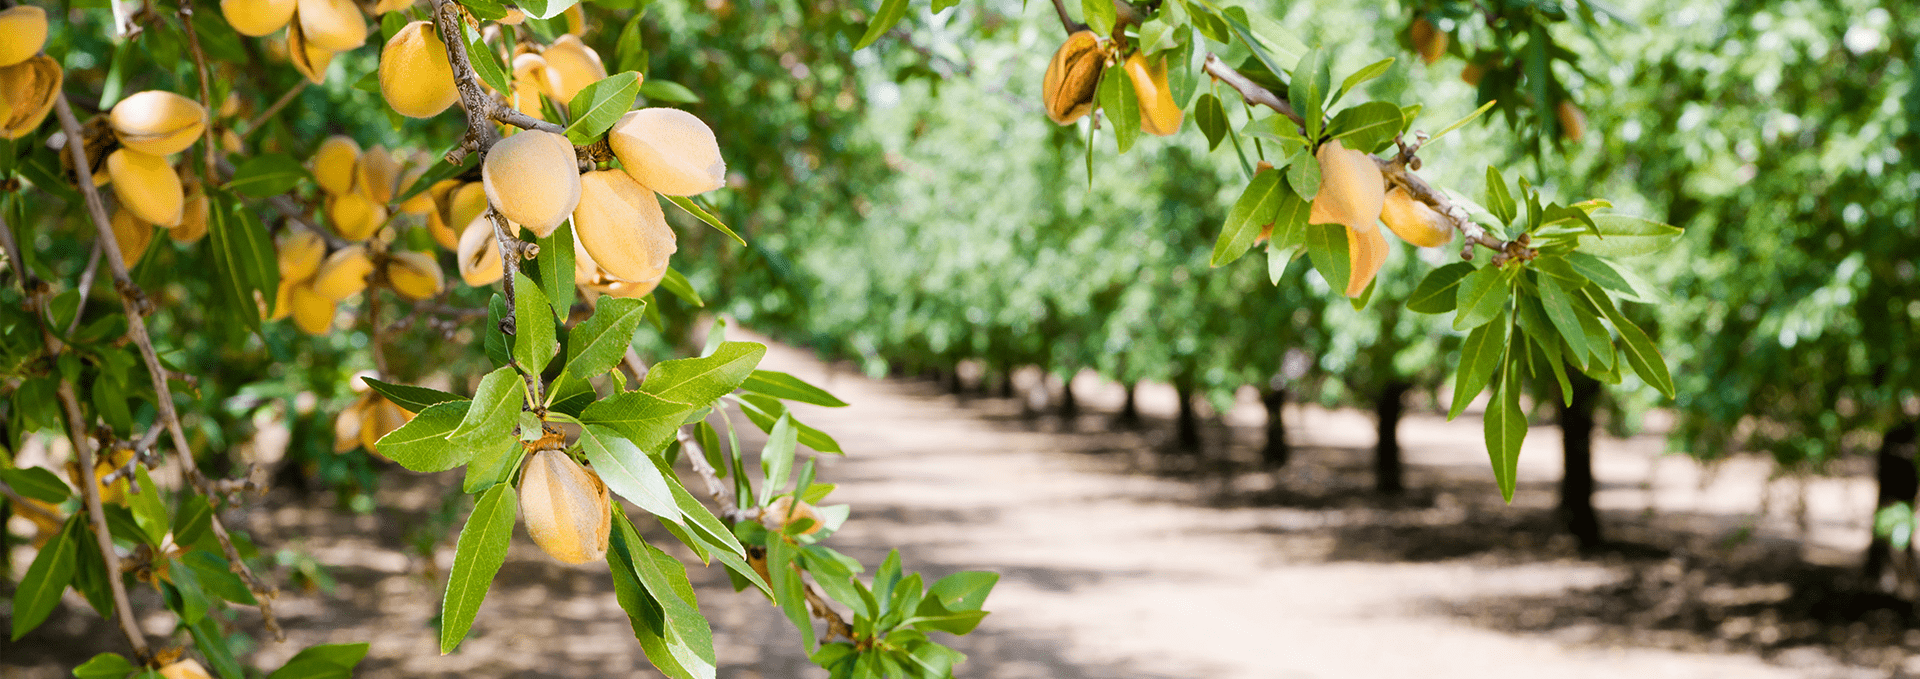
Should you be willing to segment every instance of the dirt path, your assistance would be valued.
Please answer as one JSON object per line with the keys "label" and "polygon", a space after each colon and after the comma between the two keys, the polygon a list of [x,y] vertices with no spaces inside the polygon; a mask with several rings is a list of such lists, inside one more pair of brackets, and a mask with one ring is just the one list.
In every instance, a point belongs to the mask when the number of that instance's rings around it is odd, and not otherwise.
{"label": "dirt path", "polygon": [[[1164,421],[1140,433],[1108,431],[1102,409],[1118,405],[1116,389],[1082,382],[1090,414],[1073,423],[1022,418],[1018,404],[1002,400],[959,401],[926,383],[867,380],[775,344],[764,366],[815,381],[853,405],[845,409],[796,408],[803,421],[836,435],[851,455],[822,458],[821,480],[841,484],[832,499],[854,505],[853,519],[828,543],[873,565],[896,545],[910,568],[934,577],[971,568],[1002,573],[981,631],[954,644],[971,658],[958,675],[999,679],[1267,679],[1375,677],[1887,677],[1920,671],[1906,656],[1920,646],[1910,621],[1862,627],[1795,612],[1799,556],[1843,560],[1861,531],[1858,482],[1815,483],[1807,492],[1813,549],[1780,540],[1797,529],[1785,501],[1762,502],[1766,473],[1736,464],[1706,473],[1687,462],[1656,457],[1657,440],[1609,441],[1600,450],[1601,504],[1614,537],[1645,547],[1595,559],[1577,559],[1547,519],[1559,453],[1552,428],[1536,428],[1523,455],[1522,490],[1513,508],[1499,506],[1478,443],[1478,426],[1416,416],[1403,429],[1412,493],[1387,503],[1364,492],[1371,422],[1355,413],[1289,409],[1297,461],[1278,477],[1236,468],[1257,443],[1259,413],[1236,409],[1208,433],[1216,445],[1209,462],[1180,473],[1155,452]],[[401,475],[379,493],[380,516],[351,516],[279,495],[248,520],[263,543],[303,551],[333,566],[334,594],[289,595],[279,606],[291,643],[262,648],[254,662],[269,668],[313,642],[372,641],[363,677],[564,677],[655,676],[633,641],[601,564],[570,568],[548,559],[521,534],[462,651],[439,657],[428,621],[438,612],[441,584],[405,545],[449,528],[433,512],[458,485],[458,474]],[[694,568],[702,608],[713,617],[722,678],[823,677],[800,654],[795,632],[761,596],[731,592],[718,568]],[[115,647],[109,632],[75,600],[36,635],[1,649],[0,678],[59,676],[59,664]],[[1148,418],[1172,412],[1171,394],[1147,390],[1140,399]],[[450,538],[434,554],[440,570],[451,564]],[[163,613],[144,623],[157,635],[172,627]],[[1714,564],[1762,564],[1756,575]]]}

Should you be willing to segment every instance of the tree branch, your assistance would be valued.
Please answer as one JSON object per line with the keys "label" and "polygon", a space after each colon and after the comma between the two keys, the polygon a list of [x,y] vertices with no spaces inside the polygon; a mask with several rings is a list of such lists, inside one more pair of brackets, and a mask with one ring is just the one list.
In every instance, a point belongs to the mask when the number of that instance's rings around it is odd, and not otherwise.
{"label": "tree branch", "polygon": [[240,134],[240,138],[244,141],[256,132],[263,128],[264,124],[290,103],[309,85],[309,81],[302,77],[298,82],[271,105],[248,123],[245,131]]}
{"label": "tree branch", "polygon": [[192,22],[195,12],[193,0],[178,0],[177,14],[181,22],[191,55],[199,76],[199,84],[201,103],[208,115],[203,128],[204,176],[211,177],[215,176],[216,161],[216,149],[214,137],[214,125],[215,119],[211,112],[218,110],[218,106],[211,99],[211,77],[204,53]]}
{"label": "tree branch", "polygon": [[92,532],[102,555],[118,622],[137,659],[144,663],[153,655],[136,621],[132,605],[120,576],[120,559],[111,539],[100,497],[100,483],[93,482],[94,452],[82,434],[84,424],[72,384],[62,379],[56,386],[56,395],[62,406],[69,442],[73,446],[81,471],[79,484],[85,509],[92,524]]}
{"label": "tree branch", "polygon": [[1086,24],[1075,21],[1070,17],[1066,6],[1064,0],[1053,0],[1053,4],[1062,25],[1065,30],[1069,35],[1088,28]]}
{"label": "tree branch", "polygon": [[[1474,244],[1493,250],[1491,262],[1497,266],[1512,258],[1531,259],[1535,252],[1524,240],[1504,241],[1494,238],[1472,220],[1467,212],[1408,168],[1418,161],[1412,154],[1418,149],[1418,144],[1400,146],[1401,152],[1392,158],[1373,158],[1389,185],[1401,187],[1413,198],[1425,204],[1444,217],[1465,237],[1467,244],[1462,253],[1463,259],[1472,259]],[[1209,53],[1203,63],[1203,70],[1238,92],[1247,104],[1268,107],[1297,124],[1304,126],[1304,120],[1283,98],[1255,83],[1229,66],[1215,54]]]}
{"label": "tree branch", "polygon": [[453,0],[431,0],[435,19],[446,52],[468,125],[462,144],[448,151],[446,158],[450,164],[459,165],[469,153],[483,155],[499,138],[491,124],[496,121],[521,128],[563,133],[563,129],[554,124],[535,119],[497,101],[487,95],[471,63],[465,43],[465,25],[460,8]]}
{"label": "tree branch", "polygon": [[23,293],[30,287],[29,280],[32,276],[26,267],[20,249],[9,224],[5,219],[4,215],[0,213],[0,247],[3,247],[10,266],[14,272],[16,281]]}
{"label": "tree branch", "polygon": [[[144,321],[144,310],[149,307],[144,295],[130,278],[97,188],[88,180],[93,174],[83,147],[80,125],[63,91],[55,99],[55,111],[68,140],[66,145],[73,162],[77,184],[96,229],[98,240],[115,281],[127,320],[128,335],[138,349],[153,384],[158,419],[167,426],[186,480],[199,491],[212,497],[205,477],[201,475],[179,420],[168,381],[168,375],[159,362]],[[231,570],[242,577],[256,596],[265,626],[280,642],[286,637],[272,614],[271,599],[277,596],[277,588],[267,588],[253,573],[240,556],[216,512],[210,518],[210,528],[222,546]]]}

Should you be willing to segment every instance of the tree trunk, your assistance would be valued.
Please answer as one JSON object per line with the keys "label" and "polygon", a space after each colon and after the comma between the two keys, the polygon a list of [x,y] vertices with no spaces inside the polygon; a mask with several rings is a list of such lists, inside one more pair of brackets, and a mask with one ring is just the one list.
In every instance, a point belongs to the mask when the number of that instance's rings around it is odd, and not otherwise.
{"label": "tree trunk", "polygon": [[1263,462],[1268,469],[1277,469],[1284,467],[1290,460],[1291,450],[1286,435],[1286,428],[1283,416],[1283,410],[1288,394],[1285,388],[1277,388],[1264,391],[1261,397],[1267,414],[1266,433],[1266,441],[1262,451]]}
{"label": "tree trunk", "polygon": [[1566,528],[1577,540],[1581,550],[1590,551],[1602,545],[1602,534],[1592,499],[1595,485],[1592,463],[1592,444],[1595,412],[1600,394],[1600,382],[1576,371],[1567,371],[1571,389],[1571,406],[1562,399],[1558,412],[1558,423],[1562,433],[1564,467],[1558,512]]}
{"label": "tree trunk", "polygon": [[1013,369],[1011,365],[1004,365],[1001,370],[1000,381],[998,387],[998,398],[1009,399],[1015,397],[1015,386],[1013,380]]}
{"label": "tree trunk", "polygon": [[1123,427],[1135,427],[1140,423],[1141,419],[1136,400],[1136,391],[1137,383],[1126,383],[1125,388],[1125,396],[1122,407],[1115,419],[1115,425]]}
{"label": "tree trunk", "polygon": [[1194,402],[1194,389],[1190,378],[1181,377],[1175,379],[1178,398],[1178,413],[1176,421],[1176,443],[1182,450],[1197,451],[1201,443],[1198,419]]}
{"label": "tree trunk", "polygon": [[1383,386],[1376,402],[1377,436],[1375,463],[1374,467],[1376,492],[1385,495],[1399,495],[1405,490],[1402,458],[1397,436],[1397,427],[1404,410],[1404,394],[1412,388],[1406,382],[1390,381]]}
{"label": "tree trunk", "polygon": [[[1876,455],[1876,474],[1878,487],[1876,509],[1885,507],[1905,501],[1911,508],[1920,494],[1920,471],[1916,471],[1916,422],[1908,421],[1888,430]],[[1871,539],[1866,556],[1863,574],[1870,585],[1877,585],[1893,560],[1894,550],[1888,539],[1875,534]]]}
{"label": "tree trunk", "polygon": [[1059,406],[1059,413],[1070,429],[1079,414],[1079,408],[1073,387],[1073,380],[1071,375],[1063,380],[1061,398]]}

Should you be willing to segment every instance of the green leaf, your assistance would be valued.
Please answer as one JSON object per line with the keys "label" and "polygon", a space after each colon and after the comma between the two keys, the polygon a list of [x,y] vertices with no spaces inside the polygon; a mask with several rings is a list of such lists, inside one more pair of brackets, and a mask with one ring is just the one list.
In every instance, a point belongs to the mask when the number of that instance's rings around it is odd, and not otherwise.
{"label": "green leaf", "polygon": [[464,421],[472,401],[453,401],[433,405],[421,411],[404,425],[381,438],[375,445],[380,454],[410,470],[418,472],[438,472],[465,464],[474,456],[476,445],[483,445],[489,442],[478,441],[465,445],[453,445],[448,436]]}
{"label": "green leaf", "polygon": [[723,342],[713,354],[705,357],[669,360],[657,364],[649,370],[641,389],[664,399],[688,404],[699,407],[712,403],[740,386],[750,375],[766,352],[766,346],[750,342]]}
{"label": "green leaf", "polygon": [[1501,379],[1490,402],[1483,422],[1485,439],[1492,467],[1504,501],[1511,504],[1515,490],[1517,475],[1517,459],[1527,431],[1525,416],[1519,405],[1519,384],[1512,364],[1501,370]]}
{"label": "green leaf", "polygon": [[66,483],[50,470],[38,466],[32,467],[9,469],[0,469],[0,481],[3,481],[16,492],[26,497],[54,504],[64,502],[71,494]]}
{"label": "green leaf", "polygon": [[466,466],[462,487],[464,493],[477,494],[499,484],[507,482],[525,453],[525,447],[517,438],[503,437],[492,443],[479,446]]}
{"label": "green leaf", "polygon": [[195,646],[204,655],[215,674],[224,679],[246,679],[247,675],[232,655],[226,636],[222,633],[218,620],[204,616],[187,626]]}
{"label": "green leaf", "polygon": [[61,592],[67,587],[73,576],[75,564],[75,552],[74,539],[83,532],[79,524],[85,513],[77,513],[69,518],[65,526],[41,547],[14,592],[11,614],[12,622],[11,641],[17,641],[42,623],[59,603]]}
{"label": "green leaf", "polygon": [[1486,387],[1499,363],[1508,342],[1509,323],[1484,323],[1469,333],[1462,347],[1448,420],[1456,418],[1477,395]]}
{"label": "green leaf", "polygon": [[1501,227],[1510,226],[1518,214],[1518,207],[1511,195],[1507,184],[1498,169],[1489,164],[1486,175],[1486,206],[1489,211],[1500,223]]}
{"label": "green leaf", "polygon": [[1507,270],[1501,267],[1487,266],[1466,275],[1459,283],[1455,304],[1457,314],[1452,327],[1457,331],[1465,331],[1479,326],[1491,320],[1505,309],[1510,295],[1512,278]]}
{"label": "green leaf", "polygon": [[1334,95],[1330,103],[1336,103],[1355,87],[1361,84],[1385,74],[1396,60],[1392,57],[1387,58],[1370,64],[1362,68],[1345,78],[1341,85]]}
{"label": "green leaf", "polygon": [[1344,294],[1349,282],[1351,263],[1348,251],[1347,227],[1336,224],[1310,224],[1306,231],[1306,245],[1309,259],[1325,281],[1337,293]]}
{"label": "green leaf", "polygon": [[[712,512],[681,485],[676,476],[668,469],[662,472],[682,514],[687,520],[684,524],[697,536],[709,546],[743,559],[746,555],[745,549],[733,534]],[[656,458],[655,465],[664,464]]]}
{"label": "green leaf", "polygon": [[539,374],[558,349],[554,328],[555,315],[546,297],[532,280],[523,273],[515,271],[516,289],[515,311],[516,317],[516,332],[511,353],[522,368],[532,374]]}
{"label": "green leaf", "polygon": [[685,86],[673,81],[656,79],[646,79],[639,90],[641,95],[652,101],[691,104],[699,103],[701,100],[699,96]]}
{"label": "green leaf", "polygon": [[526,386],[524,380],[511,366],[497,368],[482,379],[461,423],[446,436],[451,443],[472,445],[509,436],[517,424],[519,415],[526,403]]}
{"label": "green leaf", "polygon": [[682,516],[660,471],[640,448],[611,428],[587,423],[582,429],[579,441],[589,460],[609,489],[665,521],[682,522]]}
{"label": "green leaf", "polygon": [[1269,240],[1269,251],[1287,251],[1305,244],[1307,225],[1311,210],[1311,200],[1301,198],[1291,187],[1280,190],[1279,204],[1274,216],[1273,227]]}
{"label": "green leaf", "polygon": [[660,288],[666,290],[682,300],[696,307],[704,307],[704,302],[683,274],[669,266],[661,281]]}
{"label": "green leaf", "polygon": [[618,604],[628,613],[630,625],[646,656],[662,674],[675,679],[694,679],[694,674],[677,661],[669,640],[671,635],[661,603],[648,593],[636,574],[635,558],[629,546],[640,542],[638,535],[634,533],[623,512],[616,512],[615,519],[616,528],[610,537],[610,547],[607,557]]}
{"label": "green leaf", "polygon": [[1684,232],[1681,228],[1630,216],[1614,214],[1597,214],[1591,216],[1599,229],[1600,235],[1583,234],[1577,237],[1579,252],[1604,257],[1624,257],[1641,256],[1658,252],[1677,242]]}
{"label": "green leaf", "polygon": [[361,380],[376,392],[406,410],[417,413],[433,405],[447,402],[467,400],[465,397],[429,388],[384,382],[375,378],[362,376]]}
{"label": "green leaf", "polygon": [[712,679],[715,675],[715,657],[710,626],[698,610],[695,595],[682,564],[643,540],[622,511],[614,514],[615,529],[610,540],[609,560],[615,573],[616,589],[629,588],[621,598],[622,607],[628,611],[633,628],[647,655],[662,672],[677,679]]}
{"label": "green leaf", "polygon": [[[762,432],[771,433],[781,416],[788,414],[788,410],[780,400],[762,395],[749,393],[740,396],[742,411]],[[798,443],[819,452],[837,454],[843,454],[841,447],[833,437],[803,423],[797,420],[791,420],[797,432]]]}
{"label": "green leaf", "polygon": [[550,19],[561,14],[576,4],[577,0],[519,0],[517,4],[533,19]]}
{"label": "green leaf", "polygon": [[596,141],[633,107],[642,89],[639,73],[629,71],[618,73],[598,81],[580,90],[569,103],[568,109],[573,121],[565,130],[566,136],[577,146],[590,145]]}
{"label": "green leaf", "polygon": [[215,270],[218,274],[221,289],[234,306],[230,309],[246,327],[258,330],[260,318],[254,296],[255,291],[262,292],[267,299],[272,300],[278,284],[278,265],[273,245],[264,228],[250,211],[239,206],[238,202],[216,192],[210,192],[209,237],[213,244]]}
{"label": "green leaf", "polygon": [[1456,308],[1458,295],[1457,290],[1461,280],[1476,271],[1473,266],[1466,262],[1456,262],[1432,270],[1425,276],[1405,303],[1406,308],[1419,313],[1434,314],[1446,313]]}
{"label": "green leaf", "polygon": [[903,18],[908,8],[908,0],[882,0],[881,5],[870,21],[866,31],[854,48],[856,50],[863,49],[876,41]]}
{"label": "green leaf", "polygon": [[1640,377],[1668,398],[1675,398],[1675,387],[1668,369],[1648,335],[1619,312],[1605,294],[1593,285],[1583,292],[1604,312],[1624,342],[1623,350],[1629,364]]}
{"label": "green leaf", "polygon": [[664,399],[643,391],[621,393],[593,403],[583,410],[580,418],[583,423],[605,426],[617,432],[645,450],[657,450],[664,446],[682,422],[684,414],[693,409],[693,405]]}
{"label": "green leaf", "polygon": [[1391,103],[1377,101],[1364,103],[1341,111],[1329,124],[1328,133],[1336,139],[1341,139],[1344,147],[1368,153],[1376,153],[1389,146],[1404,126],[1401,110]]}
{"label": "green leaf", "polygon": [[744,390],[786,400],[828,407],[844,407],[848,405],[828,392],[788,373],[765,370],[754,370],[740,388]]}
{"label": "green leaf", "polygon": [[233,603],[249,606],[257,605],[257,601],[245,583],[231,570],[231,566],[223,557],[202,549],[195,549],[184,554],[176,562],[192,570],[203,591]]}
{"label": "green leaf", "polygon": [[148,544],[156,547],[161,545],[169,529],[168,514],[163,501],[145,466],[136,464],[134,480],[139,493],[127,493],[126,500],[135,517],[136,521],[148,539]]}
{"label": "green leaf", "polygon": [[140,669],[123,657],[114,653],[101,653],[93,657],[73,670],[73,675],[78,679],[124,679],[128,674]]}
{"label": "green leaf", "polygon": [[281,667],[269,675],[267,679],[347,679],[352,676],[352,671],[367,654],[370,645],[365,642],[356,643],[316,645],[302,650]]}
{"label": "green leaf", "polygon": [[1113,132],[1119,154],[1124,154],[1129,150],[1141,132],[1141,116],[1131,79],[1127,75],[1124,68],[1107,68],[1095,94],[1107,120],[1109,129]]}
{"label": "green leaf", "polygon": [[[486,84],[498,92],[511,93],[510,72],[504,68],[498,56],[484,41],[481,35],[472,27],[463,25],[468,56],[474,71]],[[533,13],[533,7],[525,7],[529,13]]]}
{"label": "green leaf", "polygon": [[496,0],[457,0],[461,4],[478,19],[485,21],[493,21],[506,17],[505,7]]}
{"label": "green leaf", "polygon": [[1107,35],[1111,33],[1117,20],[1117,11],[1108,0],[1081,0],[1081,7],[1084,21],[1096,35]]}
{"label": "green leaf", "polygon": [[744,248],[747,244],[744,240],[707,209],[698,204],[694,198],[683,196],[664,196],[668,201],[686,211],[693,216],[726,235]]}
{"label": "green leaf", "polygon": [[509,484],[499,484],[490,488],[480,496],[458,538],[453,566],[449,572],[442,610],[440,650],[442,655],[452,652],[466,636],[491,583],[505,560],[518,507],[516,495]]}
{"label": "green leaf", "polygon": [[1214,247],[1210,263],[1214,267],[1220,267],[1239,259],[1256,241],[1263,226],[1274,222],[1280,203],[1280,195],[1283,190],[1280,171],[1266,170],[1256,175],[1229,211],[1223,230]]}
{"label": "green leaf", "polygon": [[575,271],[575,250],[573,240],[573,222],[570,217],[546,237],[536,239],[539,250],[536,260],[540,286],[548,300],[561,300],[563,305],[570,304],[575,297],[574,283]]}
{"label": "green leaf", "polygon": [[761,453],[760,459],[765,481],[763,486],[768,496],[783,491],[788,482],[794,459],[797,440],[797,432],[790,414],[783,414],[776,422]]}
{"label": "green leaf", "polygon": [[767,552],[767,566],[776,604],[780,606],[788,620],[799,631],[807,650],[810,654],[816,650],[818,644],[807,608],[804,592],[805,583],[801,580],[799,571],[794,568],[793,561],[797,555],[795,546],[781,538],[771,538],[769,542]]}
{"label": "green leaf", "polygon": [[646,303],[643,299],[620,298],[608,296],[601,298],[592,316],[571,331],[567,348],[566,373],[580,379],[584,379],[599,375],[615,367],[622,359],[631,345],[635,331],[644,320]]}
{"label": "green leaf", "polygon": [[1316,196],[1321,184],[1321,175],[1318,161],[1308,148],[1303,146],[1288,159],[1288,170],[1287,181],[1292,190],[1302,199],[1309,202]]}
{"label": "green leaf", "polygon": [[1288,97],[1293,107],[1306,123],[1306,136],[1311,139],[1320,137],[1323,114],[1331,78],[1330,65],[1317,47],[1304,53],[1290,72],[1292,76],[1289,85]]}
{"label": "green leaf", "polygon": [[266,198],[287,193],[302,181],[312,176],[300,161],[286,154],[268,153],[247,158],[235,168],[233,177],[223,184],[223,188],[254,198]]}
{"label": "green leaf", "polygon": [[1591,353],[1584,330],[1567,293],[1551,277],[1541,276],[1537,282],[1542,307],[1548,319],[1575,354],[1583,358]]}
{"label": "green leaf", "polygon": [[1223,105],[1215,95],[1208,93],[1201,96],[1193,108],[1196,125],[1207,139],[1209,151],[1214,150],[1226,136],[1228,124]]}
{"label": "green leaf", "polygon": [[1490,100],[1471,113],[1439,130],[1428,139],[1427,146],[1443,136],[1462,127],[1477,118],[1499,102],[1496,100]]}

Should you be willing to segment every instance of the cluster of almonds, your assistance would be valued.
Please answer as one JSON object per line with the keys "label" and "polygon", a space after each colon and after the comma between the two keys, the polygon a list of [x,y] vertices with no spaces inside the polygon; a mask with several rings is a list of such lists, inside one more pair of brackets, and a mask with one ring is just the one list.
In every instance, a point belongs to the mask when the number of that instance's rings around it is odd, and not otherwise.
{"label": "cluster of almonds", "polygon": [[[1071,124],[1091,112],[1102,75],[1113,55],[1099,37],[1089,29],[1071,33],[1051,59],[1043,79],[1043,102],[1050,119],[1061,125]],[[1170,136],[1177,132],[1184,119],[1184,112],[1173,99],[1167,80],[1167,64],[1164,56],[1149,58],[1140,52],[1125,58],[1123,66],[1133,87],[1140,114],[1142,131],[1159,136]]]}
{"label": "cluster of almonds", "polygon": [[198,180],[176,169],[167,157],[184,151],[197,141],[207,125],[207,111],[196,101],[171,92],[154,90],[137,93],[119,101],[109,112],[108,121],[119,148],[111,152],[92,178],[96,186],[110,183],[119,205],[110,222],[125,264],[131,268],[140,258],[151,241],[155,227],[166,227],[174,241],[193,243],[206,234],[209,202]]}
{"label": "cluster of almonds", "polygon": [[[296,68],[313,83],[323,83],[325,73],[335,54],[357,48],[364,44],[369,32],[363,12],[352,0],[221,0],[221,10],[230,25],[240,34],[255,37],[267,36],[285,27],[287,56]],[[376,14],[397,10],[412,4],[411,0],[382,0],[375,9]]]}
{"label": "cluster of almonds", "polygon": [[63,77],[63,70],[57,62],[40,53],[48,36],[48,23],[44,9],[29,5],[18,5],[0,12],[0,132],[8,139],[17,139],[36,129],[52,109]]}
{"label": "cluster of almonds", "polygon": [[1354,298],[1366,290],[1386,260],[1388,246],[1377,225],[1382,220],[1400,238],[1419,247],[1438,247],[1451,241],[1452,231],[1445,219],[1425,204],[1413,199],[1404,188],[1396,186],[1389,193],[1384,177],[1372,156],[1362,151],[1347,149],[1338,139],[1323,144],[1316,154],[1322,177],[1320,188],[1311,204],[1308,224],[1340,224],[1348,228],[1350,275],[1345,294]]}

